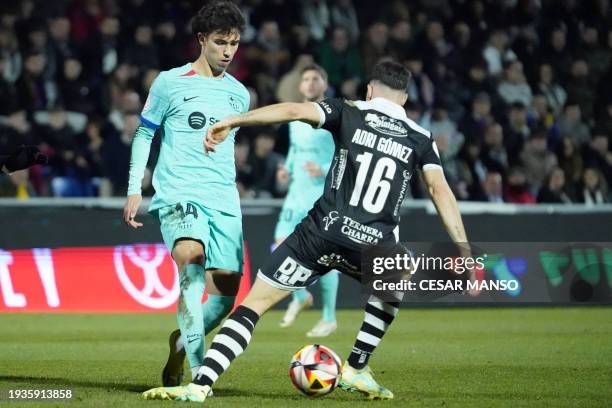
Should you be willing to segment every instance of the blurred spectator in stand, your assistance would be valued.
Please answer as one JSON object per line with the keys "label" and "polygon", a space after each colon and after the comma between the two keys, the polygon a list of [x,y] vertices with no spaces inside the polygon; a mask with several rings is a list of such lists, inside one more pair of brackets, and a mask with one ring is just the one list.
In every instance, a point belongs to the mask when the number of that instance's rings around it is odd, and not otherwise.
{"label": "blurred spectator in stand", "polygon": [[487,75],[486,65],[484,61],[477,59],[468,67],[467,78],[463,81],[464,87],[467,92],[468,98],[465,104],[470,104],[473,99],[480,93],[486,93],[495,100],[497,93],[496,88],[492,80]]}
{"label": "blurred spectator in stand", "polygon": [[140,97],[138,93],[131,89],[125,89],[108,116],[108,120],[114,127],[117,132],[122,132],[124,128],[124,124],[125,114],[140,114],[142,106]]}
{"label": "blurred spectator in stand", "polygon": [[572,202],[565,190],[565,175],[563,170],[559,167],[554,167],[546,177],[544,184],[537,194],[537,202],[540,203],[567,204]]}
{"label": "blurred spectator in stand", "polygon": [[53,55],[53,57],[57,64],[56,72],[60,73],[64,71],[64,64],[66,59],[78,57],[76,47],[70,36],[70,22],[68,18],[61,16],[49,19],[48,24],[49,32],[51,39],[50,45]]}
{"label": "blurred spectator in stand", "polygon": [[70,58],[65,61],[63,65],[63,75],[59,85],[59,89],[62,100],[66,110],[71,111],[79,112],[87,114],[92,114],[96,108],[95,103],[92,99],[91,94],[91,90],[87,83],[82,77],[82,66],[79,60]]}
{"label": "blurred spectator in stand", "polygon": [[497,123],[493,123],[486,128],[484,140],[480,158],[488,170],[497,172],[501,174],[505,174],[509,166],[508,154],[504,145],[503,128]]}
{"label": "blurred spectator in stand", "polygon": [[75,126],[74,122],[69,120],[68,115],[62,106],[57,106],[47,112],[39,112],[35,116],[38,126],[36,130],[43,142],[41,150],[49,156],[49,164],[51,168],[51,189],[54,196],[65,197],[94,196],[94,190],[91,178],[92,174],[84,153],[84,140],[79,137],[79,125]]}
{"label": "blurred spectator in stand", "polygon": [[[598,119],[597,126],[602,129],[602,131],[606,133],[610,138],[612,134],[612,98],[609,102],[605,103],[602,109],[602,112]],[[611,143],[612,146],[612,140]]]}
{"label": "blurred spectator in stand", "polygon": [[534,196],[530,191],[531,189],[527,178],[522,168],[518,167],[514,167],[509,170],[506,191],[506,201],[510,203],[521,204],[534,204],[536,201]]}
{"label": "blurred spectator in stand", "polygon": [[20,99],[20,106],[31,112],[36,110],[45,109],[55,104],[58,95],[56,85],[52,80],[45,79],[44,74],[46,63],[46,59],[43,53],[36,53],[25,56],[24,70],[16,85],[17,87]]}
{"label": "blurred spectator in stand", "polygon": [[585,122],[590,124],[593,119],[594,106],[595,96],[594,83],[589,76],[589,67],[584,60],[579,59],[574,61],[571,66],[571,76],[566,87],[568,95],[568,99],[574,101],[581,107],[582,118]]}
{"label": "blurred spectator in stand", "polygon": [[417,51],[423,60],[424,70],[432,77],[434,65],[437,61],[442,61],[449,53],[452,47],[445,39],[445,34],[444,27],[440,21],[433,20],[428,22],[425,32],[421,36],[416,43]]}
{"label": "blurred spectator in stand", "polygon": [[497,172],[492,171],[487,173],[484,180],[482,184],[482,195],[475,197],[475,201],[485,201],[493,203],[504,203],[503,193],[503,189],[502,176]]}
{"label": "blurred spectator in stand", "polygon": [[157,50],[153,43],[153,30],[151,26],[147,24],[142,24],[137,26],[134,32],[134,40],[124,49],[124,60],[129,63],[137,67],[142,71],[159,66]]}
{"label": "blurred spectator in stand", "polygon": [[[110,180],[112,187],[112,195],[117,196],[121,196],[125,195],[127,191],[128,179],[126,169],[129,169],[131,146],[133,136],[140,123],[140,119],[139,114],[126,110],[122,117],[122,128],[114,130],[112,128],[106,127],[103,144],[100,149],[102,160],[103,173],[108,180]],[[142,188],[146,189],[147,185]]]}
{"label": "blurred spectator in stand", "polygon": [[331,40],[324,42],[318,50],[318,61],[323,68],[327,71],[330,85],[337,94],[339,94],[344,84],[348,82],[356,87],[359,82],[364,78],[364,73],[361,56],[357,47],[350,44],[348,33],[344,27],[335,27],[332,33]]}
{"label": "blurred spectator in stand", "polygon": [[317,47],[317,46],[311,37],[308,28],[304,25],[293,25],[290,30],[290,33],[287,38],[289,51],[292,59],[296,59],[299,55],[306,54],[311,54]]}
{"label": "blurred spectator in stand", "polygon": [[407,58],[404,63],[411,73],[412,77],[408,89],[408,98],[409,100],[418,104],[426,110],[428,110],[433,106],[434,100],[434,86],[428,75],[423,70],[423,60],[414,50],[409,53]]}
{"label": "blurred spectator in stand", "polygon": [[335,0],[331,8],[331,17],[332,27],[340,26],[346,29],[350,39],[351,43],[356,43],[358,40],[360,32],[357,14],[352,0]]}
{"label": "blurred spectator in stand", "polygon": [[122,100],[124,95],[127,91],[131,91],[137,88],[138,70],[136,67],[126,64],[119,64],[110,78],[105,82],[104,95],[104,107],[103,112],[111,112],[118,109],[118,108],[123,102]]}
{"label": "blurred spectator in stand", "polygon": [[175,23],[168,19],[158,23],[155,28],[155,44],[157,51],[159,66],[153,67],[162,70],[168,70],[181,65],[185,64],[185,55],[183,55],[182,45],[177,36]]}
{"label": "blurred spectator in stand", "polygon": [[511,165],[516,164],[524,144],[531,134],[531,130],[528,125],[526,108],[524,104],[520,102],[514,102],[508,110],[507,122],[504,131],[504,144],[507,150],[509,157],[509,161]]}
{"label": "blurred spectator in stand", "polygon": [[503,29],[495,29],[491,33],[487,44],[482,53],[483,58],[486,60],[488,72],[491,75],[495,77],[501,76],[504,66],[517,60],[517,56],[509,47],[509,40],[508,35]]}
{"label": "blurred spectator in stand", "polygon": [[91,117],[88,122],[85,129],[84,142],[84,153],[91,169],[92,173],[95,177],[99,177],[98,188],[98,195],[105,197],[112,195],[112,187],[109,180],[106,178],[101,178],[104,167],[104,160],[102,154],[102,147],[104,143],[103,131],[102,130],[104,123],[99,117]]}
{"label": "blurred spectator in stand", "polygon": [[449,70],[445,64],[439,61],[434,64],[434,72],[432,80],[434,84],[434,100],[445,105],[448,111],[448,115],[452,121],[457,122],[465,115],[465,109],[463,101],[469,98],[469,93],[464,87],[460,80],[453,71]]}
{"label": "blurred spectator in stand", "polygon": [[581,113],[581,106],[576,102],[570,99],[565,105],[563,114],[559,121],[558,127],[559,131],[559,135],[561,138],[568,137],[572,138],[576,147],[581,148],[584,144],[589,142],[590,138],[590,132],[588,126],[582,122]]}
{"label": "blurred spectator in stand", "polygon": [[305,0],[301,2],[302,19],[304,23],[308,28],[311,36],[316,42],[322,42],[325,38],[326,32],[330,25],[330,13],[325,0]]}
{"label": "blurred spectator in stand", "polygon": [[44,57],[45,62],[42,75],[46,81],[54,78],[58,70],[58,62],[53,45],[50,40],[44,20],[36,18],[34,18],[27,22],[27,35],[26,44],[22,45],[22,48],[29,54],[40,54]]}
{"label": "blurred spectator in stand", "polygon": [[393,0],[389,1],[385,1],[384,3],[373,3],[374,7],[378,11],[382,6],[382,10],[380,13],[382,20],[387,21],[402,20],[407,21],[411,20],[410,6],[403,0]]}
{"label": "blurred spectator in stand", "polygon": [[604,178],[608,185],[612,185],[612,153],[609,148],[609,138],[602,129],[596,129],[593,132],[590,143],[584,146],[583,155],[585,166],[598,169],[601,174]]}
{"label": "blurred spectator in stand", "polygon": [[557,157],[560,168],[564,171],[566,189],[571,197],[576,197],[579,185],[580,185],[584,166],[582,157],[576,149],[574,141],[571,137],[566,137],[560,140],[557,150]]}
{"label": "blurred spectator in stand", "polygon": [[368,27],[362,49],[363,64],[366,68],[366,73],[382,58],[387,57],[389,54],[388,40],[389,36],[389,28],[385,22],[376,22]]}
{"label": "blurred spectator in stand", "polygon": [[288,63],[290,54],[282,41],[278,25],[275,20],[265,20],[259,29],[255,45],[249,48],[247,56],[257,73],[255,76],[256,86],[262,104],[267,105],[275,102],[275,94],[277,86],[277,79],[281,73],[285,70]]}
{"label": "blurred spectator in stand", "polygon": [[567,94],[563,87],[556,81],[552,65],[548,63],[540,64],[539,71],[539,78],[538,89],[545,97],[548,105],[551,109],[554,115],[560,115],[567,100]]}
{"label": "blurred spectator in stand", "polygon": [[237,187],[240,198],[252,198],[255,193],[250,187],[251,182],[250,177],[252,170],[248,161],[250,149],[248,142],[244,141],[244,138],[239,137],[236,143],[235,148],[236,178]]}
{"label": "blurred spectator in stand", "polygon": [[464,135],[457,131],[456,124],[449,119],[447,109],[441,104],[434,107],[430,129],[433,138],[439,150],[440,157],[443,164],[444,172],[451,186],[457,183],[460,178],[460,164],[457,156],[464,142]]}
{"label": "blurred spectator in stand", "polygon": [[555,65],[560,82],[564,82],[568,77],[573,58],[567,46],[567,37],[565,28],[560,27],[553,30],[550,34],[550,42],[547,48],[544,46],[543,53],[543,59],[547,62]]}
{"label": "blurred spectator in stand", "polygon": [[468,65],[464,62],[468,61],[472,61],[479,57],[477,49],[473,46],[470,27],[464,21],[458,21],[453,28],[452,47],[447,55],[446,54],[445,63],[449,69],[453,71],[459,76],[464,77],[468,74]]}
{"label": "blurred spectator in stand", "polygon": [[397,20],[391,27],[388,45],[390,56],[397,61],[404,61],[408,56],[407,54],[412,47],[412,27],[409,21],[405,20]]}
{"label": "blurred spectator in stand", "polygon": [[23,66],[23,61],[22,56],[19,50],[17,38],[13,32],[6,28],[0,26],[0,58],[3,62],[0,74],[5,81],[12,84],[15,83],[21,74]]}
{"label": "blurred spectator in stand", "polygon": [[[67,14],[71,24],[71,29],[73,38],[77,43],[81,43],[87,39],[92,34],[99,29],[101,21],[103,20],[103,11],[99,0],[88,0],[86,1],[76,1],[72,2]],[[126,11],[125,17],[130,18],[132,14]],[[126,6],[130,2],[123,2]]]}
{"label": "blurred spectator in stand", "polygon": [[550,110],[546,98],[543,94],[538,93],[533,96],[532,105],[527,113],[528,119],[527,121],[530,128],[540,128],[548,129],[554,125],[555,119],[554,114]]}
{"label": "blurred spectator in stand", "polygon": [[248,158],[248,167],[250,168],[249,181],[249,185],[254,191],[256,197],[263,198],[280,196],[277,186],[276,175],[278,167],[282,165],[283,161],[283,157],[273,151],[275,142],[274,134],[270,131],[264,131],[257,134],[254,141],[254,146]]}
{"label": "blurred spectator in stand", "polygon": [[497,90],[499,95],[506,104],[509,105],[515,102],[521,102],[525,106],[530,106],[532,101],[532,92],[530,87],[526,80],[523,69],[523,64],[517,60],[505,64],[504,77],[498,86]]}
{"label": "blurred spectator in stand", "polygon": [[480,200],[484,193],[482,187],[482,182],[484,181],[487,171],[486,167],[480,158],[481,149],[480,148],[480,144],[469,140],[467,140],[459,153],[461,161],[462,170],[461,174],[462,180],[465,184],[465,190],[469,200]]}
{"label": "blurred spectator in stand", "polygon": [[537,191],[542,185],[546,176],[551,172],[553,168],[557,166],[557,158],[552,152],[547,149],[547,140],[545,130],[540,127],[532,133],[529,139],[525,144],[520,156],[520,160],[530,184],[534,191]]}
{"label": "blurred spectator in stand", "polygon": [[6,68],[7,64],[7,61],[2,53],[0,53],[0,94],[3,98],[2,102],[0,105],[0,115],[6,115],[19,109],[19,96],[18,91],[14,83],[6,79],[6,77],[2,74]]}
{"label": "blurred spectator in stand", "polygon": [[10,112],[8,112],[6,116],[0,116],[0,149],[3,151],[12,151],[20,145],[22,144],[31,145],[35,145],[39,143],[39,139],[33,131],[30,122],[28,121],[27,114],[24,110],[17,110]]}
{"label": "blurred spectator in stand", "polygon": [[119,63],[119,57],[118,46],[119,42],[120,22],[118,18],[110,16],[106,16],[101,22],[99,31],[92,32],[81,47],[82,61],[84,68],[85,76],[92,81],[101,81],[102,77],[107,77],[116,69]]}
{"label": "blurred spectator in stand", "polygon": [[610,66],[612,55],[609,49],[604,48],[600,44],[598,29],[595,26],[589,25],[582,30],[581,36],[582,42],[581,49],[581,53],[584,57],[584,59],[589,68],[591,82],[597,83],[602,76],[607,72]]}
{"label": "blurred spectator in stand", "polygon": [[589,205],[589,206],[611,202],[610,201],[608,186],[598,170],[594,168],[587,167],[584,172],[582,178],[582,187],[578,199],[579,202]]}

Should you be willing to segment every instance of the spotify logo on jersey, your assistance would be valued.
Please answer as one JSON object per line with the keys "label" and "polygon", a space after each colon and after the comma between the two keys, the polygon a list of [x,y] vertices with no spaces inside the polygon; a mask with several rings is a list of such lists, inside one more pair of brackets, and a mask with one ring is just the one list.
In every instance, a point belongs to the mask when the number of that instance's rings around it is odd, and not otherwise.
{"label": "spotify logo on jersey", "polygon": [[196,129],[201,129],[205,126],[206,118],[204,114],[200,112],[194,112],[190,114],[188,118],[188,122],[191,128]]}

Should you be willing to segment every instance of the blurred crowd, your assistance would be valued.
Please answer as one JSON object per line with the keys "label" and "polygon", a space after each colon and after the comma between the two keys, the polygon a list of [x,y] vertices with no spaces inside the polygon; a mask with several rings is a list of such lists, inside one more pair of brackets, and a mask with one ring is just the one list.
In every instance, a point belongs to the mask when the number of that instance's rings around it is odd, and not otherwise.
{"label": "blurred crowd", "polygon": [[[328,71],[330,88],[327,96],[363,99],[369,69],[382,58],[393,58],[407,66],[413,74],[406,110],[408,116],[433,132],[450,185],[460,200],[520,203],[579,203],[596,204],[609,202],[612,177],[612,7],[609,0],[387,0],[380,2],[362,0],[245,0],[239,2],[248,22],[230,72],[251,90],[252,108],[280,101],[299,101],[298,85],[301,68],[314,60]],[[159,72],[197,59],[200,47],[190,33],[189,20],[201,5],[199,1],[145,0],[70,0],[48,1],[24,0],[0,4],[0,151],[22,143],[36,144],[50,159],[48,165],[0,178],[0,196],[120,196],[126,193],[131,140],[151,82]],[[242,130],[236,144],[237,179],[242,197],[282,197],[287,187],[278,177],[287,151],[287,127]],[[426,195],[417,176],[412,179],[412,197],[420,198]],[[152,194],[150,170],[143,181],[144,194]],[[154,168],[158,142],[153,149],[148,169]]]}

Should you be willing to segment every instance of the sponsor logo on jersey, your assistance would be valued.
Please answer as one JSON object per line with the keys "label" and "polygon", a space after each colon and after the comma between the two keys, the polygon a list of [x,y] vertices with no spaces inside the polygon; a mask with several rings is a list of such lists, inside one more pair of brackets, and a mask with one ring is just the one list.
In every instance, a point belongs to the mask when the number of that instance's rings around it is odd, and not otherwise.
{"label": "sponsor logo on jersey", "polygon": [[230,105],[232,109],[236,111],[236,112],[240,112],[241,110],[241,105],[238,99],[231,95],[230,95],[228,99]]}
{"label": "sponsor logo on jersey", "polygon": [[325,222],[324,230],[328,232],[329,227],[339,218],[338,215],[338,211],[330,211],[327,216],[326,215],[323,219],[324,224]]}
{"label": "sponsor logo on jersey", "polygon": [[353,265],[349,262],[340,254],[331,253],[331,254],[322,256],[318,259],[317,263],[324,266],[334,269],[350,271],[358,271],[358,267]]}
{"label": "sponsor logo on jersey", "polygon": [[332,110],[329,104],[328,104],[324,101],[320,101],[319,104],[327,113],[327,114],[331,114],[332,112]]}
{"label": "sponsor logo on jersey", "polygon": [[412,175],[410,171],[408,170],[403,170],[403,178],[402,185],[399,196],[394,209],[394,216],[398,216],[403,201],[407,191],[409,181],[410,181]]}
{"label": "sponsor logo on jersey", "polygon": [[202,129],[205,125],[206,121],[206,117],[203,113],[199,112],[193,112],[189,115],[188,120],[189,126],[194,129],[199,130],[197,129]]}
{"label": "sponsor logo on jersey", "polygon": [[313,271],[301,265],[293,258],[288,256],[283,262],[273,276],[281,284],[289,286],[294,286],[299,283],[305,283],[312,273]]}
{"label": "sponsor logo on jersey", "polygon": [[366,125],[374,129],[379,132],[390,136],[401,137],[405,137],[408,135],[408,131],[403,121],[392,118],[381,114],[375,113],[368,113],[365,117]]}
{"label": "sponsor logo on jersey", "polygon": [[340,230],[347,238],[357,243],[362,244],[376,245],[384,237],[381,231],[373,227],[362,224],[347,216],[343,216],[343,224]]}

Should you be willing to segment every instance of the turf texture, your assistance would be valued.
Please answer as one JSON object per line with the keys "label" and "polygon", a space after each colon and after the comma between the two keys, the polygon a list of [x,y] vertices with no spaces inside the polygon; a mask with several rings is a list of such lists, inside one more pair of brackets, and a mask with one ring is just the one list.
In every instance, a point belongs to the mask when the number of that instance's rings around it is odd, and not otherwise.
{"label": "turf texture", "polygon": [[[288,374],[288,363],[293,353],[302,346],[313,342],[303,335],[316,321],[319,315],[314,311],[305,312],[292,328],[279,329],[280,311],[272,311],[260,321],[250,346],[217,383],[214,396],[204,404],[213,407],[356,407],[360,406],[461,407],[603,407],[612,405],[612,308],[580,308],[402,309],[370,363],[379,381],[396,393],[393,401],[366,402],[360,395],[339,390],[319,399],[304,398],[293,389]],[[160,372],[166,357],[168,333],[176,326],[174,316],[167,314],[0,314],[0,388],[64,389],[71,388],[76,396],[71,402],[16,402],[0,401],[0,407],[149,407],[196,406],[192,403],[141,400],[140,392],[160,384]],[[344,310],[338,313],[339,329],[334,335],[321,341],[344,358],[348,355],[362,318],[362,311]]]}

